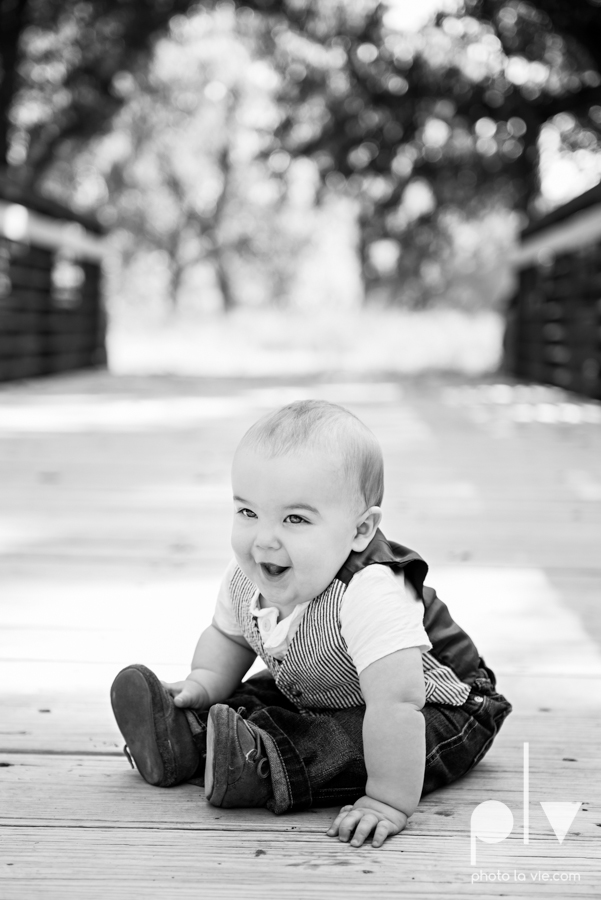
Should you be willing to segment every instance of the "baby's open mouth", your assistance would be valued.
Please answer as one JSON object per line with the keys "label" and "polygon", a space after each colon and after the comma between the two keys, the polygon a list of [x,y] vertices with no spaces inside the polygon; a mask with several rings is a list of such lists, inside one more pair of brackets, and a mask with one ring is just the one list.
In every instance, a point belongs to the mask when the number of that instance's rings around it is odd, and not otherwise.
{"label": "baby's open mouth", "polygon": [[280,575],[287,571],[291,567],[284,566],[280,566],[272,563],[268,563],[262,562],[260,564],[261,568],[265,573],[271,577],[275,577]]}

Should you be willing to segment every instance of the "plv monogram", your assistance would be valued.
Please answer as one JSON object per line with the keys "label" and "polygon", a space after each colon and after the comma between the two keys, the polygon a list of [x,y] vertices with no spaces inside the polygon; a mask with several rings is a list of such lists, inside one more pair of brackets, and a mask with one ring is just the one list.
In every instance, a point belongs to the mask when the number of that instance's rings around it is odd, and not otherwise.
{"label": "plv monogram", "polygon": [[[476,837],[486,843],[497,843],[506,839],[513,830],[514,820],[512,812],[506,804],[495,800],[490,800],[482,802],[472,811],[470,833],[471,865],[476,866]],[[541,802],[541,805],[560,845],[570,828],[581,805],[581,802]],[[523,836],[524,844],[529,844],[529,743],[525,742],[523,746]]]}

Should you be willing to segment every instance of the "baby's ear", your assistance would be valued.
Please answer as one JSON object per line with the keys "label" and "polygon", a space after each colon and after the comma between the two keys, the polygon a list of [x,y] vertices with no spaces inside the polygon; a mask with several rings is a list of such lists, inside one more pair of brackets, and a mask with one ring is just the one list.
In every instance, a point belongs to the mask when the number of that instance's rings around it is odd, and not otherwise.
{"label": "baby's ear", "polygon": [[365,512],[361,516],[357,524],[355,537],[353,541],[351,549],[357,552],[361,552],[366,548],[373,538],[382,518],[382,511],[380,507],[376,506],[372,506]]}

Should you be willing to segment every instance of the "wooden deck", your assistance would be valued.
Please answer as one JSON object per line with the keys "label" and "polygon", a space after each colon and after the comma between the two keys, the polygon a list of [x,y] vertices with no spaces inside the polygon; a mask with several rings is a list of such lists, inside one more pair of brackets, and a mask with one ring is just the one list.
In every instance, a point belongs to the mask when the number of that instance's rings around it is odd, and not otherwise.
{"label": "wooden deck", "polygon": [[[599,406],[540,391],[488,385],[303,383],[115,378],[95,373],[3,388],[0,393],[0,893],[2,900],[46,898],[142,898],[469,897],[599,896],[601,875],[601,433]],[[202,790],[189,784],[165,791],[147,786],[125,761],[107,697],[115,672],[130,662],[145,662],[167,680],[184,674],[199,630],[210,619],[215,587],[229,556],[229,459],[240,433],[262,412],[296,397],[317,395],[347,404],[371,426],[383,443],[387,465],[386,533],[419,550],[431,564],[429,579],[476,641],[515,707],[493,749],[477,769],[460,783],[424,799],[406,831],[379,850],[352,848],[324,835],[333,811],[319,810],[276,818],[266,811],[221,811],[205,805]],[[492,799],[505,803],[514,813],[514,830],[502,844],[477,841],[477,864],[470,865],[470,817],[480,802]],[[540,802],[582,802],[564,841],[559,844]],[[530,842],[523,842],[523,742],[529,742]]]}

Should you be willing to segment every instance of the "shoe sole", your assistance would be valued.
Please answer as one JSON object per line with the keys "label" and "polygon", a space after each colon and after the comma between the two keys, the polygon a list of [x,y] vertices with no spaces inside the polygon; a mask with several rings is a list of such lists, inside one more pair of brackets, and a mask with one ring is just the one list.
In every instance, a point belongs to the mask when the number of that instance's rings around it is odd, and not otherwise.
{"label": "shoe sole", "polygon": [[207,723],[205,776],[204,780],[205,798],[211,805],[220,807],[227,790],[227,779],[229,768],[228,754],[215,754],[214,749],[216,734],[224,729],[229,730],[229,721],[232,710],[224,704],[217,704],[210,707]]}
{"label": "shoe sole", "polygon": [[111,702],[116,721],[139,772],[149,784],[157,786],[168,786],[173,783],[175,774],[175,763],[164,720],[164,689],[156,676],[143,665],[124,669],[116,677],[111,688]]}

